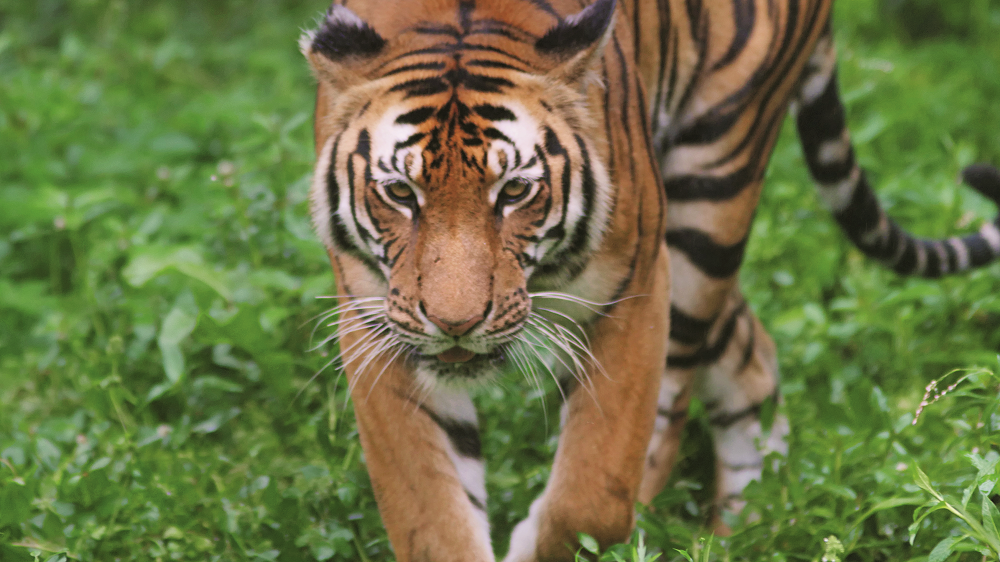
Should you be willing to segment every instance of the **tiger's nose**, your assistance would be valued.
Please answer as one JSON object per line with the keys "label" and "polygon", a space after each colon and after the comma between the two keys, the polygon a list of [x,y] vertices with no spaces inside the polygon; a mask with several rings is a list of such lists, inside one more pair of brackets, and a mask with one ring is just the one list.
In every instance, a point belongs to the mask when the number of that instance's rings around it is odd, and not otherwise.
{"label": "tiger's nose", "polygon": [[489,314],[492,308],[492,302],[488,302],[482,313],[460,320],[452,320],[443,318],[434,314],[429,313],[421,301],[420,306],[421,310],[428,319],[446,334],[455,338],[465,335],[484,320]]}
{"label": "tiger's nose", "polygon": [[453,337],[459,337],[467,333],[484,320],[486,314],[480,314],[473,317],[455,322],[446,320],[433,315],[427,315],[428,319],[446,334]]}

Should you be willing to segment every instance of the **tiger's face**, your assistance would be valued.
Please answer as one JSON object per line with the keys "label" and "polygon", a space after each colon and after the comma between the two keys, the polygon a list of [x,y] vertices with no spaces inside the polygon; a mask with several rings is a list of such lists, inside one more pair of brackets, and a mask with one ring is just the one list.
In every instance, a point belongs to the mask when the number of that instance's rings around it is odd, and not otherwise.
{"label": "tiger's face", "polygon": [[[383,313],[370,315],[375,327],[404,345],[420,376],[436,381],[474,380],[490,376],[506,359],[507,347],[528,322],[532,307],[529,287],[556,287],[578,275],[588,254],[596,247],[609,212],[609,179],[591,141],[579,87],[561,84],[510,63],[497,54],[463,53],[461,49],[429,49],[415,33],[407,43],[405,34],[392,47],[382,44],[379,57],[364,61],[365,68],[376,67],[357,88],[346,87],[318,105],[317,113],[326,112],[331,132],[322,142],[312,193],[313,218],[324,241],[334,253],[350,255],[365,265],[372,293],[355,296],[382,298]],[[347,10],[336,5],[319,31],[302,41],[322,85],[327,63],[337,61],[323,45],[350,32],[374,34],[374,30]]]}

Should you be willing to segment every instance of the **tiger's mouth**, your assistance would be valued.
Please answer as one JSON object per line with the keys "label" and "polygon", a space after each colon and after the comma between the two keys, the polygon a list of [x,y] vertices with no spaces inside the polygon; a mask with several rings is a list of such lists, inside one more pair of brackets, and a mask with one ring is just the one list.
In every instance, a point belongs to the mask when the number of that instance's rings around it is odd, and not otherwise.
{"label": "tiger's mouth", "polygon": [[478,354],[475,352],[461,347],[457,345],[435,356],[440,361],[447,363],[464,363],[474,358]]}
{"label": "tiger's mouth", "polygon": [[417,369],[439,381],[466,381],[470,382],[492,380],[504,372],[508,357],[508,353],[503,344],[485,353],[479,353],[457,346],[435,355],[420,355]]}

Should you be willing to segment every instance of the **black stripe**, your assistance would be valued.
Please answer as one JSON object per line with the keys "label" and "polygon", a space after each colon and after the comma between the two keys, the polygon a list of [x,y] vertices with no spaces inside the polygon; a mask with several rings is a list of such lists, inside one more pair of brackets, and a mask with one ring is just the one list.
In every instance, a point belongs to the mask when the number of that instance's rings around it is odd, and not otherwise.
{"label": "black stripe", "polygon": [[[352,162],[353,158],[349,157],[347,169],[351,197],[350,206],[354,223],[356,228],[363,243],[376,238],[363,227],[357,217],[357,205],[355,185],[357,184],[355,167]],[[365,161],[363,177],[366,184],[370,177],[369,161],[370,155],[370,135],[366,128],[359,132],[356,146],[352,154],[360,155]],[[368,202],[366,197],[364,200],[366,206]]]}
{"label": "black stripe", "polygon": [[730,199],[738,195],[754,178],[754,170],[750,165],[746,165],[729,174],[724,176],[687,175],[674,177],[666,180],[664,184],[668,200],[677,202],[705,200],[710,201],[722,201]]}
{"label": "black stripe", "polygon": [[658,32],[659,42],[659,61],[656,81],[655,86],[654,104],[651,117],[655,127],[658,120],[655,117],[661,109],[663,102],[663,96],[667,88],[664,82],[666,75],[668,44],[670,38],[671,14],[669,5],[665,5],[665,0],[658,0],[658,12],[660,20]]}
{"label": "black stripe", "polygon": [[425,23],[410,27],[407,30],[415,33],[427,35],[443,35],[455,39],[459,39],[463,36],[463,32],[451,25],[445,24],[437,25]]}
{"label": "black stripe", "polygon": [[560,17],[558,13],[551,5],[547,0],[528,0],[531,4],[545,12],[550,15],[560,20]]}
{"label": "black stripe", "polygon": [[689,315],[678,308],[674,305],[671,305],[670,314],[670,338],[680,343],[690,345],[696,345],[704,343],[712,324],[713,320],[703,320]]}
{"label": "black stripe", "polygon": [[740,108],[725,110],[715,109],[700,117],[696,121],[682,129],[675,140],[676,144],[709,144],[716,141],[731,129],[741,114]]}
{"label": "black stripe", "polygon": [[475,3],[471,0],[460,0],[458,7],[458,16],[460,24],[464,33],[468,33],[471,26],[471,15],[475,8]]}
{"label": "black stripe", "polygon": [[447,66],[442,62],[422,62],[420,63],[415,63],[398,67],[384,73],[383,76],[388,76],[408,71],[430,70],[441,71]]}
{"label": "black stripe", "polygon": [[847,178],[855,164],[853,148],[849,148],[848,153],[842,161],[828,163],[821,163],[818,158],[820,148],[824,142],[841,139],[846,125],[845,110],[838,95],[838,83],[835,72],[831,77],[823,93],[810,103],[802,106],[796,118],[797,129],[809,169],[814,179],[821,184],[830,184]]}
{"label": "black stripe", "polygon": [[947,256],[947,269],[944,273],[953,273],[958,271],[958,254],[953,245],[945,241],[941,242]]}
{"label": "black stripe", "polygon": [[689,31],[692,37],[696,39],[700,38],[699,27],[703,14],[701,0],[685,0],[686,11],[688,16]]}
{"label": "black stripe", "polygon": [[521,72],[525,71],[523,69],[503,62],[490,60],[477,59],[475,60],[466,61],[465,66],[473,67],[496,68]]}
{"label": "black stripe", "polygon": [[[996,258],[996,255],[988,243],[982,236],[977,234],[964,237],[961,239],[969,251],[970,265],[974,267],[986,264]],[[993,223],[1000,226],[1000,219]]]}
{"label": "black stripe", "polygon": [[668,109],[673,106],[674,95],[677,90],[678,72],[679,66],[678,62],[679,52],[679,37],[675,33],[671,46],[671,52],[670,73],[669,80],[665,89],[667,94],[667,100],[664,105]]}
{"label": "black stripe", "polygon": [[735,274],[741,265],[747,240],[746,236],[741,240],[732,245],[724,245],[716,243],[709,235],[699,230],[689,228],[668,230],[666,237],[668,245],[684,253],[695,266],[708,276],[719,279],[727,278]]}
{"label": "black stripe", "polygon": [[657,409],[657,416],[667,418],[669,422],[676,423],[687,418],[688,416],[688,409],[670,410],[662,408]]}
{"label": "black stripe", "polygon": [[835,213],[835,218],[851,241],[868,254],[879,259],[891,258],[879,252],[879,244],[866,244],[863,236],[877,227],[882,216],[879,203],[867,180],[866,174],[862,171],[848,206],[839,212]]}
{"label": "black stripe", "polygon": [[473,423],[442,417],[425,405],[421,405],[421,409],[444,431],[455,450],[459,455],[469,458],[481,458],[482,454],[480,437],[478,427]]}
{"label": "black stripe", "polygon": [[[544,199],[543,204],[543,208],[538,219],[532,223],[532,227],[539,228],[545,224],[552,207],[553,199],[551,195],[551,171],[547,156],[537,144],[535,146],[535,156],[531,156],[533,161],[537,155],[542,165],[543,171],[542,178],[549,183],[549,196]],[[541,194],[543,190],[539,188],[538,193]],[[540,240],[542,236],[535,235]]]}
{"label": "black stripe", "polygon": [[[689,19],[690,33],[697,46],[697,55],[694,67],[691,72],[692,77],[702,76],[706,60],[708,47],[710,42],[705,38],[708,30],[708,23],[701,10],[701,0],[686,0]],[[678,103],[678,107],[685,107],[693,96],[699,81],[691,78],[686,85]]]}
{"label": "black stripe", "polygon": [[[746,91],[753,92],[758,99],[771,100],[785,84],[785,78],[799,59],[795,54],[802,52],[805,44],[812,36],[811,31],[819,21],[815,16],[823,3],[813,2],[811,11],[799,18],[800,5],[798,1],[792,1],[787,4],[789,9],[784,33],[774,35],[783,39],[772,61],[784,61],[775,68],[773,62],[758,69],[750,81],[741,88],[739,94]],[[746,131],[742,141],[724,155],[708,166],[718,166],[733,160],[750,146],[754,147],[747,162],[759,164],[755,173],[757,178],[762,177],[767,159],[764,152],[771,147],[778,132],[786,106],[782,104],[777,115],[766,111],[756,111],[753,123]],[[765,77],[769,77],[773,80],[769,85],[765,86]],[[796,36],[799,40],[793,46],[793,40]],[[764,103],[761,108],[766,109],[768,104]],[[770,139],[766,142],[758,142],[762,139]]]}
{"label": "black stripe", "polygon": [[733,312],[722,327],[718,336],[711,346],[703,347],[694,353],[683,355],[672,355],[668,357],[668,367],[675,368],[691,368],[716,362],[721,358],[735,333],[736,325],[739,318],[746,310],[746,303],[744,302],[733,311]]}
{"label": "black stripe", "polygon": [[515,114],[505,107],[486,104],[473,106],[473,111],[485,119],[492,121],[516,121],[516,117]]}
{"label": "black stripe", "polygon": [[411,57],[426,55],[436,55],[441,54],[454,55],[460,51],[481,52],[494,53],[521,64],[523,68],[531,68],[532,66],[529,62],[514,55],[507,50],[489,45],[480,45],[461,42],[459,43],[442,43],[429,47],[416,49],[400,54],[394,58],[386,61],[380,64],[375,68],[370,71],[373,75],[385,68],[398,63],[402,60]]}
{"label": "black stripe", "polygon": [[[611,88],[604,88],[604,105],[603,109],[604,113],[605,137],[607,140],[608,159],[607,157],[609,177],[617,177],[617,149],[614,135],[612,129],[612,124],[617,122],[618,118],[611,103]],[[607,84],[611,83],[607,65],[607,58],[602,58],[602,75],[601,79],[603,84]],[[617,195],[616,190],[612,192],[614,199],[612,205],[612,209],[616,204]]]}
{"label": "black stripe", "polygon": [[428,136],[424,133],[418,133],[413,134],[403,141],[397,142],[394,146],[394,151],[398,151],[402,149],[407,148],[421,141],[424,137]]}
{"label": "black stripe", "polygon": [[473,506],[477,509],[484,512],[486,511],[486,506],[476,497],[470,492],[466,490],[466,494],[468,499]]}
{"label": "black stripe", "polygon": [[443,78],[453,87],[457,87],[461,86],[470,90],[488,93],[500,93],[503,88],[509,88],[515,85],[511,82],[503,78],[482,75],[469,72],[466,68],[459,67],[451,69],[444,74]]}
{"label": "black stripe", "polygon": [[923,272],[921,272],[922,276],[930,278],[935,278],[940,277],[942,273],[940,257],[934,247],[932,242],[924,241],[918,241],[923,247],[926,259],[925,260],[925,266]]}
{"label": "black stripe", "polygon": [[[632,5],[633,14],[632,15],[633,20],[632,24],[633,36],[633,53],[635,57],[641,52],[642,28],[640,17],[640,13],[641,11],[639,2]],[[643,107],[643,113],[646,108]]]}
{"label": "black stripe", "polygon": [[389,89],[391,92],[404,91],[407,93],[407,97],[428,96],[444,92],[450,89],[448,85],[441,77],[428,77],[409,80],[396,85]]}
{"label": "black stripe", "polygon": [[622,302],[621,299],[634,278],[639,264],[639,260],[643,239],[643,198],[639,197],[637,201],[636,218],[636,242],[634,247],[627,274],[620,280],[618,286],[610,299],[610,304],[602,307],[602,313],[611,316],[615,308]]}
{"label": "black stripe", "polygon": [[574,230],[574,234],[570,246],[562,253],[575,256],[583,251],[590,238],[590,221],[597,187],[592,168],[590,156],[583,140],[579,135],[573,135],[580,149],[582,166],[581,175],[581,189],[583,197],[583,205]]}
{"label": "black stripe", "polygon": [[742,373],[750,364],[753,358],[756,345],[756,325],[752,318],[749,321],[749,334],[740,367],[737,372]]}
{"label": "black stripe", "polygon": [[1000,170],[993,166],[986,164],[972,164],[962,170],[962,175],[963,181],[985,196],[989,198],[996,204],[1000,205]]}
{"label": "black stripe", "polygon": [[764,403],[769,400],[773,400],[777,404],[779,392],[776,387],[772,394],[767,397],[762,401],[735,412],[725,412],[710,417],[709,422],[712,426],[719,428],[727,428],[744,419],[751,417],[759,417]]}
{"label": "black stripe", "polygon": [[508,137],[497,129],[492,127],[488,127],[482,131],[483,135],[484,136],[492,140],[501,140],[513,145],[513,141]]}
{"label": "black stripe", "polygon": [[[906,275],[912,273],[916,270],[917,262],[917,256],[916,245],[913,239],[902,232],[900,232],[901,243],[905,245],[905,248],[896,264],[892,266],[892,270],[901,275]],[[899,230],[897,226],[896,230]]]}
{"label": "black stripe", "polygon": [[[328,190],[328,197],[331,207],[331,229],[334,240],[337,245],[359,260],[374,274],[379,278],[385,277],[378,264],[366,251],[362,251],[351,239],[350,234],[342,222],[338,211],[340,196],[340,187],[335,174],[335,164],[342,134],[335,141],[331,153],[331,163],[327,174]],[[357,220],[354,182],[355,184],[355,173],[349,157],[347,168],[350,218],[353,222],[362,240],[371,237]],[[359,135],[359,147],[364,147],[360,140],[367,139],[367,131],[362,131]]]}
{"label": "black stripe", "polygon": [[[547,231],[543,236],[545,238],[562,238],[565,234],[565,229],[564,225],[566,218],[569,201],[571,165],[566,151],[559,140],[557,136],[551,128],[546,127],[545,132],[545,153],[551,156],[562,156],[563,173],[560,181],[560,185],[562,192],[562,215],[559,222]],[[551,187],[555,187],[555,182],[549,177]]]}
{"label": "black stripe", "polygon": [[725,55],[714,65],[713,70],[718,70],[731,63],[740,53],[744,48],[750,37],[752,31],[756,23],[756,5],[754,1],[738,0],[733,0],[734,21],[736,29],[731,43]]}
{"label": "black stripe", "polygon": [[395,121],[398,124],[419,125],[431,117],[438,108],[428,106],[415,109],[400,115]]}
{"label": "black stripe", "polygon": [[537,36],[532,34],[527,31],[511,25],[505,22],[496,19],[488,18],[484,18],[476,21],[468,34],[469,36],[478,35],[494,35],[504,37],[516,42],[530,42],[537,40]]}
{"label": "black stripe", "polygon": [[346,229],[339,219],[338,214],[340,195],[340,190],[336,175],[335,165],[339,144],[342,137],[342,132],[335,140],[331,148],[330,163],[326,173],[327,183],[327,192],[329,209],[331,214],[331,228],[333,237],[339,247],[343,248],[348,251],[357,249],[350,240]]}

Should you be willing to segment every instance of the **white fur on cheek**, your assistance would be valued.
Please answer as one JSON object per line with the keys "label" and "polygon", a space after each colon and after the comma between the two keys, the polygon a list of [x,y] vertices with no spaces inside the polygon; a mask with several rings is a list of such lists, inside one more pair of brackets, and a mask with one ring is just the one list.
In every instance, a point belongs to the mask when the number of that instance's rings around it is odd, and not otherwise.
{"label": "white fur on cheek", "polygon": [[314,228],[321,240],[328,249],[334,249],[331,227],[331,210],[329,204],[329,199],[327,179],[327,173],[331,163],[331,155],[334,138],[332,137],[324,144],[315,167],[309,194],[310,206],[310,212]]}

